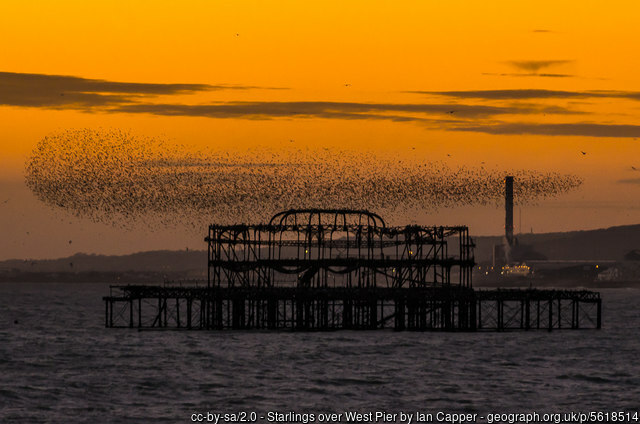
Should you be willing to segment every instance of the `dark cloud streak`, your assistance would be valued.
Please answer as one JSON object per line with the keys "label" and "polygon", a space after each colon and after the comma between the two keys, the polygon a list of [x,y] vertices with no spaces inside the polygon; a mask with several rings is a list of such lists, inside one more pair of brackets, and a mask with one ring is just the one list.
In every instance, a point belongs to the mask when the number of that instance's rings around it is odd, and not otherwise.
{"label": "dark cloud streak", "polygon": [[587,93],[554,90],[534,89],[505,89],[503,90],[480,90],[458,91],[410,91],[408,93],[434,95],[470,99],[497,100],[512,100],[550,98],[571,98],[576,97],[585,98],[591,96]]}
{"label": "dark cloud streak", "polygon": [[215,90],[244,90],[261,87],[196,84],[165,84],[117,82],[71,76],[0,72],[0,105],[24,107],[35,107],[118,113],[141,113],[168,116],[191,116],[217,118],[264,119],[285,118],[312,118],[362,120],[389,120],[398,122],[429,121],[423,115],[442,115],[456,119],[466,119],[508,114],[525,114],[546,113],[569,114],[574,112],[561,108],[546,109],[535,106],[498,106],[453,104],[406,104],[310,101],[290,102],[229,102],[195,105],[175,103],[154,103],[147,101],[151,97],[194,93]]}
{"label": "dark cloud streak", "polygon": [[449,128],[453,131],[460,131],[477,132],[495,135],[535,135],[558,136],[575,136],[608,137],[620,138],[629,137],[636,137],[640,136],[640,125],[605,124],[587,123],[538,124],[528,123],[505,123],[501,124]]}
{"label": "dark cloud streak", "polygon": [[109,109],[110,112],[131,113],[143,113],[170,116],[185,116],[219,118],[272,119],[273,118],[297,117],[337,119],[369,119],[403,121],[423,121],[424,117],[389,115],[386,113],[432,114],[450,116],[462,118],[475,118],[509,114],[533,114],[546,113],[569,114],[579,113],[560,107],[520,107],[516,106],[506,107],[478,105],[450,104],[392,104],[370,103],[336,102],[231,102],[226,103],[203,105],[154,104],[131,104]]}
{"label": "dark cloud streak", "polygon": [[[203,104],[183,104],[170,102],[154,103],[147,101],[151,97],[195,93],[214,90],[243,90],[261,87],[194,84],[156,84],[117,82],[68,76],[0,72],[0,105],[78,110],[88,112],[118,113],[200,117],[220,119],[237,119],[260,120],[301,118],[306,119],[381,120],[396,122],[415,122],[436,130],[478,132],[492,134],[511,134],[566,135],[604,137],[640,137],[640,126],[616,124],[576,123],[552,124],[495,122],[491,117],[513,115],[538,115],[543,114],[574,115],[587,113],[556,105],[526,104],[517,101],[527,99],[557,99],[620,98],[640,101],[640,92],[612,91],[589,91],[575,92],[560,90],[527,89],[513,90],[431,91],[414,91],[410,93],[445,97],[456,100],[514,100],[513,104],[462,104],[442,102],[410,103],[372,103],[317,101],[296,101],[226,102]],[[525,65],[535,70],[563,61],[538,61],[542,63]]]}
{"label": "dark cloud streak", "polygon": [[72,109],[110,106],[131,103],[142,97],[149,96],[187,94],[206,91],[221,90],[239,90],[256,89],[262,87],[248,86],[196,84],[171,84],[118,82],[95,79],[89,79],[73,76],[23,73],[0,72],[0,105],[27,107],[41,107],[58,108],[67,107]]}
{"label": "dark cloud streak", "polygon": [[636,184],[640,185],[640,178],[634,178],[630,179],[622,179],[617,181],[618,183],[627,184]]}
{"label": "dark cloud streak", "polygon": [[480,90],[458,91],[409,91],[409,93],[418,94],[422,94],[452,97],[460,99],[502,100],[544,99],[570,99],[579,98],[583,99],[594,98],[617,98],[633,100],[640,100],[640,92],[612,91],[599,90],[578,92],[558,90],[530,89],[506,89],[502,90]]}
{"label": "dark cloud streak", "polygon": [[568,64],[574,62],[571,60],[530,60],[526,61],[511,61],[505,62],[514,68],[535,73],[538,73],[538,71],[551,67],[559,66]]}
{"label": "dark cloud streak", "polygon": [[513,77],[537,77],[558,78],[572,78],[577,76],[570,74],[546,73],[483,73],[482,75],[494,76]]}

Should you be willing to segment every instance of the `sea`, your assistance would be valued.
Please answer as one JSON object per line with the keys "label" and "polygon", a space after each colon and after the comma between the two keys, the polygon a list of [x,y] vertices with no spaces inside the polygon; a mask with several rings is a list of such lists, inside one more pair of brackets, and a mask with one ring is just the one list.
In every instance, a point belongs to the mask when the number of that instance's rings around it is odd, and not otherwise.
{"label": "sea", "polygon": [[104,328],[104,296],[108,294],[108,284],[2,283],[0,287],[0,423],[59,423],[318,422],[437,422],[523,422],[527,418],[549,418],[551,422],[579,422],[577,413],[600,413],[601,422],[638,422],[640,409],[640,289],[599,289],[603,300],[603,329],[459,333],[374,331],[296,332],[238,331],[145,331]]}

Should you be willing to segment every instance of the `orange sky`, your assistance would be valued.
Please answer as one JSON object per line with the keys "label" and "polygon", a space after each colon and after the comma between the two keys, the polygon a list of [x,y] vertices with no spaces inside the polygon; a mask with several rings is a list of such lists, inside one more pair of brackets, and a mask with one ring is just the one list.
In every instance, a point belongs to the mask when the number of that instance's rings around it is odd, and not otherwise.
{"label": "orange sky", "polygon": [[[361,149],[447,161],[452,166],[478,166],[484,161],[490,169],[531,169],[575,174],[585,179],[581,190],[523,209],[523,230],[536,232],[591,228],[638,223],[640,212],[640,170],[640,133],[640,56],[635,51],[640,43],[637,27],[640,5],[637,1],[518,1],[473,2],[399,1],[304,2],[294,1],[102,1],[5,1],[0,19],[0,36],[3,41],[0,81],[0,187],[5,194],[0,200],[1,258],[57,257],[78,252],[119,253],[158,248],[203,248],[202,235],[173,229],[141,230],[133,233],[67,216],[40,204],[23,185],[24,162],[38,141],[51,132],[72,128],[122,128],[144,136],[162,136],[191,147],[283,147],[293,138],[298,146]],[[65,101],[47,75],[73,76],[81,86],[88,80],[145,84],[202,84],[209,88],[156,94],[127,89],[124,101],[74,103],[74,96],[88,92],[64,86]],[[494,207],[472,208],[466,207],[413,218],[424,224],[470,224],[472,234],[500,234],[503,225],[502,210]],[[24,80],[24,74],[40,75],[43,86]],[[255,111],[238,110],[239,102],[253,102]],[[103,96],[115,93],[100,87],[90,93]],[[377,109],[365,112],[352,108],[373,104]],[[303,102],[312,109],[302,113],[294,102]],[[328,109],[318,109],[319,102],[332,102]],[[275,103],[285,111],[273,114]],[[215,105],[210,111],[195,106]]]}

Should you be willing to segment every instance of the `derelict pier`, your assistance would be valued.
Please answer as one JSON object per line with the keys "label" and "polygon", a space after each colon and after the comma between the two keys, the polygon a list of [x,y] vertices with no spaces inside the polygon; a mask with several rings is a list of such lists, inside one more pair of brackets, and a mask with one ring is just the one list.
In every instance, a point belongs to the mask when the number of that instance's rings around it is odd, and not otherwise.
{"label": "derelict pier", "polygon": [[376,329],[457,331],[601,328],[601,299],[597,292],[560,290],[473,290],[471,278],[474,263],[473,244],[466,226],[444,227],[409,226],[388,228],[380,216],[366,211],[311,209],[285,211],[275,215],[267,225],[210,225],[208,237],[208,280],[206,285],[112,286],[110,295],[105,298],[105,327],[241,330],[247,329],[300,330]]}

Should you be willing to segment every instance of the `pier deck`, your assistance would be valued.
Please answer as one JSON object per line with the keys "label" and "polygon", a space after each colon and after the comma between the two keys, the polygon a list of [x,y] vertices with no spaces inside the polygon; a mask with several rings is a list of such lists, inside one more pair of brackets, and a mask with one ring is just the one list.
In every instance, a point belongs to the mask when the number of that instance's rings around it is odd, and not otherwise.
{"label": "pier deck", "polygon": [[259,329],[308,331],[313,330],[366,329],[384,329],[424,331],[473,331],[488,330],[501,331],[512,330],[601,328],[601,299],[598,293],[589,291],[518,289],[477,290],[459,287],[391,288],[317,288],[282,287],[260,288],[220,288],[169,286],[112,286],[110,295],[105,297],[105,326],[110,328],[123,327],[146,329],[164,329],[237,330]]}

